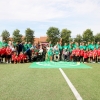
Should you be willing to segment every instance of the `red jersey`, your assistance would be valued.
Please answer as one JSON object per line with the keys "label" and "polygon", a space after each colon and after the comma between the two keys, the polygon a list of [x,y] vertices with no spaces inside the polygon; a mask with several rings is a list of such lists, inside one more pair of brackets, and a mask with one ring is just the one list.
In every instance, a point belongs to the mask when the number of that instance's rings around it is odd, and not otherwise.
{"label": "red jersey", "polygon": [[13,54],[12,56],[12,60],[13,62],[16,56],[16,54]]}
{"label": "red jersey", "polygon": [[22,53],[23,54],[19,54],[19,57],[21,61],[24,57],[24,54]]}
{"label": "red jersey", "polygon": [[77,49],[75,53],[75,56],[80,56],[80,49]]}
{"label": "red jersey", "polygon": [[97,49],[93,50],[93,56],[97,56],[97,50],[95,50]]}
{"label": "red jersey", "polygon": [[89,53],[88,57],[93,57],[93,51],[89,51]]}
{"label": "red jersey", "polygon": [[11,55],[12,53],[12,49],[9,47],[7,47],[6,50],[6,55]]}
{"label": "red jersey", "polygon": [[97,56],[100,56],[100,47],[97,51]]}
{"label": "red jersey", "polygon": [[84,58],[88,58],[88,52],[86,50],[83,55]]}
{"label": "red jersey", "polygon": [[0,56],[1,54],[1,47],[0,49]]}
{"label": "red jersey", "polygon": [[15,58],[18,62],[22,60],[19,56],[15,56],[17,57]]}
{"label": "red jersey", "polygon": [[72,55],[73,57],[76,53],[76,50],[72,50]]}
{"label": "red jersey", "polygon": [[84,56],[84,50],[80,50],[80,56]]}
{"label": "red jersey", "polygon": [[27,55],[24,54],[24,57],[23,57],[25,61],[27,59]]}
{"label": "red jersey", "polygon": [[14,61],[18,61],[18,56],[16,55],[15,54]]}
{"label": "red jersey", "polygon": [[2,48],[1,49],[1,55],[6,55],[6,48],[4,47]]}

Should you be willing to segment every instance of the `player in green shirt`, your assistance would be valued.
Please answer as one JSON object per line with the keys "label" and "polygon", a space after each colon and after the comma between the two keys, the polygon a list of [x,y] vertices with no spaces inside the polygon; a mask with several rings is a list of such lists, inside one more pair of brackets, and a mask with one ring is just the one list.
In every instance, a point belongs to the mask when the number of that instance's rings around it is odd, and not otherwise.
{"label": "player in green shirt", "polygon": [[87,47],[86,49],[90,50],[91,48],[91,44],[92,43],[88,42]]}
{"label": "player in green shirt", "polygon": [[60,59],[59,59],[61,62],[62,58],[62,52],[63,46],[62,48],[61,42],[58,46],[60,53]]}
{"label": "player in green shirt", "polygon": [[83,49],[83,43],[81,42],[79,46],[79,49]]}
{"label": "player in green shirt", "polygon": [[25,52],[28,48],[27,42],[25,42],[23,46],[23,52]]}
{"label": "player in green shirt", "polygon": [[31,48],[32,46],[31,42],[28,42],[27,46],[29,47],[27,48]]}
{"label": "player in green shirt", "polygon": [[73,45],[73,48],[77,49],[75,48],[79,47],[78,41],[77,43],[76,41]]}
{"label": "player in green shirt", "polygon": [[4,40],[3,39],[2,45],[3,47],[7,47],[8,43]]}
{"label": "player in green shirt", "polygon": [[100,42],[97,42],[95,46],[97,50],[100,46]]}
{"label": "player in green shirt", "polygon": [[53,48],[51,46],[50,48],[47,52],[48,61],[52,61],[53,55]]}
{"label": "player in green shirt", "polygon": [[90,49],[93,50],[94,50],[95,46],[94,42],[92,42],[90,46]]}
{"label": "player in green shirt", "polygon": [[58,46],[56,46],[56,48],[54,50],[54,61],[59,61],[59,56],[60,52]]}
{"label": "player in green shirt", "polygon": [[68,46],[66,42],[63,47],[63,49],[68,49]]}

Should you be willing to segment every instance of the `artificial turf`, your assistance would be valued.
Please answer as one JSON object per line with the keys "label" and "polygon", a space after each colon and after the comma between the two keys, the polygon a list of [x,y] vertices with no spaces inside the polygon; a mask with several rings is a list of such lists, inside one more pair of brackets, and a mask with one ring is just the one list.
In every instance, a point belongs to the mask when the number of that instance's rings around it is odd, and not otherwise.
{"label": "artificial turf", "polygon": [[[72,92],[61,74],[58,68],[30,68],[28,67],[32,64],[31,63],[27,63],[25,64],[0,64],[0,100],[76,100]],[[86,65],[91,67],[92,68],[80,69],[71,69],[63,68],[64,71],[79,93],[82,96],[83,100],[99,100],[100,96],[99,94],[100,92],[100,64],[86,64]]]}
{"label": "artificial turf", "polygon": [[58,69],[32,69],[28,68],[30,64],[3,64],[1,65],[0,66],[0,100],[66,100],[66,98],[73,100],[75,100],[75,98],[73,94],[66,83],[59,71]]}
{"label": "artificial turf", "polygon": [[99,100],[100,98],[100,64],[94,63],[96,64],[91,63],[87,63],[87,65],[92,67],[92,69],[63,69],[65,73],[69,78],[76,88],[80,94],[82,96],[83,100]]}

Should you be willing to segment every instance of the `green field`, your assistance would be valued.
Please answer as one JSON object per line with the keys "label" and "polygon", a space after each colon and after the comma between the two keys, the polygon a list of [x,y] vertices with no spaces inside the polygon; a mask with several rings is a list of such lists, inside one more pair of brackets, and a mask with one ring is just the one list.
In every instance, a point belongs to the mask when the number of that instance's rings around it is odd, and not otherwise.
{"label": "green field", "polygon": [[[29,63],[25,63],[27,64],[0,64],[0,100],[76,100],[76,99],[68,85],[62,75],[58,68],[31,68],[29,67],[33,64]],[[87,64],[85,65],[92,67],[90,68],[62,68],[63,70],[70,80],[79,93],[83,99],[84,100],[99,100],[100,98],[100,64]]]}

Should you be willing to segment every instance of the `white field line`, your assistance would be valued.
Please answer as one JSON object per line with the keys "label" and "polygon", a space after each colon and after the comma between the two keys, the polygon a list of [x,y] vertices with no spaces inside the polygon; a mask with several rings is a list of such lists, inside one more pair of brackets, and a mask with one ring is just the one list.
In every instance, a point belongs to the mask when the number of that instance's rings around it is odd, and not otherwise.
{"label": "white field line", "polygon": [[59,69],[60,71],[66,81],[73,93],[76,98],[76,100],[83,100],[79,93],[78,92],[73,85],[64,72],[60,67]]}

